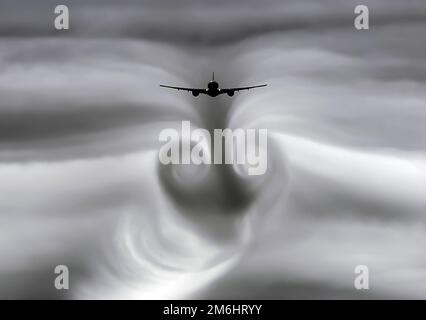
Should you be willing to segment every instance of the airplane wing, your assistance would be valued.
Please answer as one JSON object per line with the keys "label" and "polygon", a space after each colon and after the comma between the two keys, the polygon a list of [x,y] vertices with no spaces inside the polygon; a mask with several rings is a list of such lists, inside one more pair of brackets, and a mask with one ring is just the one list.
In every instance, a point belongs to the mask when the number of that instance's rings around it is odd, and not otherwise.
{"label": "airplane wing", "polygon": [[264,87],[268,85],[267,84],[263,84],[261,85],[250,86],[244,87],[230,88],[224,89],[220,89],[220,93],[225,93],[229,95],[233,95],[234,92],[244,90],[248,90],[256,88]]}
{"label": "airplane wing", "polygon": [[164,85],[160,85],[160,87],[161,87],[178,90],[179,91],[181,90],[190,92],[195,96],[200,94],[201,93],[206,93],[206,89],[189,88],[181,87],[172,86]]}

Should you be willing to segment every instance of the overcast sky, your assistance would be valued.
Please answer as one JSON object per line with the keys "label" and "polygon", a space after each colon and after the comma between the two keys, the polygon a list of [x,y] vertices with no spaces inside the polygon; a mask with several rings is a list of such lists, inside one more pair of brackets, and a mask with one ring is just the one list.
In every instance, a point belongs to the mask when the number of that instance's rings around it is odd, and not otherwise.
{"label": "overcast sky", "polygon": [[[426,298],[426,195],[426,1],[316,1],[312,0],[222,1],[61,1],[70,8],[70,31],[56,31],[53,26],[55,1],[0,0],[0,298],[345,298]],[[183,119],[200,128],[268,128],[268,173],[259,177],[242,177],[230,166],[198,167],[165,167],[158,162],[159,132],[167,127],[179,127]],[[165,90],[159,84],[205,87],[213,71],[223,87],[267,83],[269,87],[214,99]],[[66,264],[70,270],[70,291],[57,291],[53,286],[55,265]],[[355,5],[366,4],[370,10],[370,31],[357,31],[353,25]],[[370,272],[370,291],[356,291],[353,286],[355,265],[368,265]]]}

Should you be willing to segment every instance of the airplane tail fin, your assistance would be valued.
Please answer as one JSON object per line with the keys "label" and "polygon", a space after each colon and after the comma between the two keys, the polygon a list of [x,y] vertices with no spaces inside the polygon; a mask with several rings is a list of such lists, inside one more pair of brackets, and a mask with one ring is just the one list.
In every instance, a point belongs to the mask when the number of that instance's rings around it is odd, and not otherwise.
{"label": "airplane tail fin", "polygon": [[215,81],[214,76],[214,71],[212,74],[212,81]]}

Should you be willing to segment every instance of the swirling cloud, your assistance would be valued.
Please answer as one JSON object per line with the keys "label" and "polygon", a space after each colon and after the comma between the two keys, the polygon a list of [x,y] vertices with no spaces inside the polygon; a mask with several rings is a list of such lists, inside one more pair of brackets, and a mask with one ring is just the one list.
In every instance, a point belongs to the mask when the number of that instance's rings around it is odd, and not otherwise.
{"label": "swirling cloud", "polygon": [[[353,2],[329,1],[319,4],[315,1],[245,1],[210,2],[136,1],[120,2],[120,9],[114,1],[74,1],[67,3],[71,10],[71,31],[61,34],[53,29],[53,1],[19,2],[5,1],[0,16],[0,278],[0,296],[16,298],[173,298],[218,297],[225,298],[424,297],[426,293],[415,284],[424,282],[423,223],[426,204],[423,195],[426,180],[425,129],[426,112],[424,87],[426,76],[425,44],[417,40],[425,33],[425,1],[411,1],[409,6],[399,1],[369,1],[372,30],[362,33],[353,29]],[[269,129],[268,170],[264,177],[243,177],[231,166],[162,166],[158,161],[158,134],[164,128],[178,126],[183,119],[201,128],[265,128]],[[205,84],[214,70],[223,87],[268,82],[268,88],[234,96],[211,99],[162,90],[160,83],[199,87]],[[372,288],[365,296],[353,289],[353,267],[358,264],[370,265]],[[52,287],[53,267],[61,263],[69,266],[73,275],[70,292],[59,292]]]}

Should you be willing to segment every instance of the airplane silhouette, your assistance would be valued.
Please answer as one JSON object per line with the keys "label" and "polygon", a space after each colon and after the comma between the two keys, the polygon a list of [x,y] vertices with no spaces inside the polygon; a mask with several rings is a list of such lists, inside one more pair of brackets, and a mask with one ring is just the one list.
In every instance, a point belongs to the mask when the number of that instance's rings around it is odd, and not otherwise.
{"label": "airplane silhouette", "polygon": [[172,86],[164,85],[160,85],[160,87],[169,88],[179,90],[183,90],[187,91],[192,92],[193,96],[197,96],[200,94],[205,94],[210,96],[211,97],[215,97],[221,94],[228,94],[228,96],[233,96],[236,91],[247,90],[249,90],[255,88],[264,87],[268,85],[266,84],[258,85],[245,87],[229,88],[219,88],[219,83],[215,81],[214,77],[214,73],[213,71],[212,78],[212,79],[208,84],[206,89],[189,88]]}

